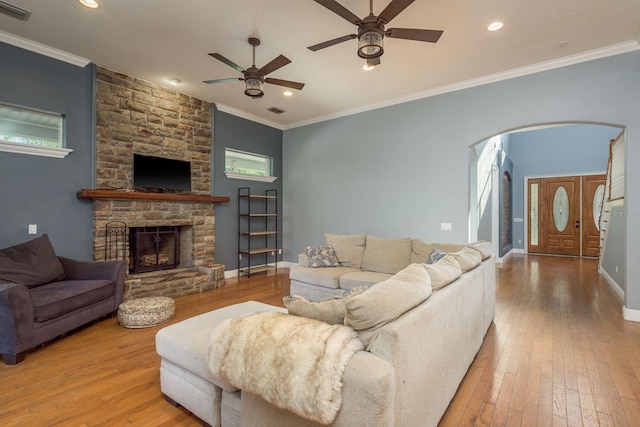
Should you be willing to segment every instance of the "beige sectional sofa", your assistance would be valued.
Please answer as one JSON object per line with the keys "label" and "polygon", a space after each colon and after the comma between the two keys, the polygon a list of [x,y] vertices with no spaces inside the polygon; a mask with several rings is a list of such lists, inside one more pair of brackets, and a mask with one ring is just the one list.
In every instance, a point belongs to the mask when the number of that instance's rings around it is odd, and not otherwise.
{"label": "beige sectional sofa", "polygon": [[[407,238],[397,239],[384,239],[371,235],[360,234],[354,235],[345,235],[325,234],[325,246],[331,246],[335,251],[340,266],[314,268],[310,267],[309,258],[305,252],[298,255],[298,264],[291,267],[290,272],[291,286],[290,291],[292,295],[301,295],[312,300],[332,297],[359,286],[369,286],[387,279],[412,263],[426,263],[434,248],[449,253],[457,252],[469,245],[446,243],[428,243],[418,239]],[[485,257],[491,250],[489,242],[478,242],[470,245],[481,249]]]}
{"label": "beige sectional sofa", "polygon": [[[384,274],[387,279],[356,295],[330,300],[330,304],[343,301],[345,313],[344,325],[353,328],[362,342],[364,349],[355,353],[347,362],[342,379],[341,406],[330,426],[401,427],[436,426],[440,420],[483,342],[484,337],[493,320],[495,311],[495,257],[489,252],[490,244],[477,244],[473,247],[438,245],[451,251],[434,265],[424,264],[432,249],[429,245],[409,238],[411,254],[407,255],[409,261],[420,259],[420,263],[408,265],[396,273],[373,271],[353,266],[314,269],[323,278],[312,283],[298,280],[298,289],[333,295],[340,291],[341,275],[361,272],[347,286],[363,282],[368,273]],[[312,427],[320,424],[276,406],[257,394],[247,392],[229,383],[211,370],[211,361],[207,362],[210,331],[222,320],[257,311],[284,311],[279,308],[253,302],[228,307],[198,316],[162,329],[156,337],[156,348],[162,358],[161,375],[161,388],[171,401],[182,405],[213,426],[245,426]],[[367,244],[396,243],[406,251],[407,242],[381,242],[365,237]],[[336,278],[326,279],[328,273],[319,271],[333,269],[344,273]],[[367,259],[362,249],[364,267],[371,268],[372,252]]]}

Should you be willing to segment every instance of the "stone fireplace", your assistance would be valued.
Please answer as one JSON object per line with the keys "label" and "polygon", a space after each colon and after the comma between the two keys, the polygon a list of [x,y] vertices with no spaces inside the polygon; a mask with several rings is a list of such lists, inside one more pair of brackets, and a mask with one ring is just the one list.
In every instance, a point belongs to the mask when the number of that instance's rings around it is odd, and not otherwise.
{"label": "stone fireplace", "polygon": [[[146,296],[177,296],[209,290],[224,284],[224,266],[215,261],[215,203],[229,198],[211,196],[211,111],[209,103],[144,81],[99,67],[97,81],[96,190],[83,190],[78,197],[93,198],[94,236],[94,259],[108,259],[106,225],[114,221],[124,222],[128,231],[134,228],[147,231],[177,229],[175,246],[171,250],[163,247],[163,251],[177,251],[177,253],[159,255],[147,253],[143,264],[164,264],[167,258],[174,258],[171,264],[154,270],[131,265],[133,244],[126,238],[126,259],[130,266],[130,272],[125,284],[125,300]],[[191,163],[191,193],[140,193],[133,191],[133,153],[186,161]]]}

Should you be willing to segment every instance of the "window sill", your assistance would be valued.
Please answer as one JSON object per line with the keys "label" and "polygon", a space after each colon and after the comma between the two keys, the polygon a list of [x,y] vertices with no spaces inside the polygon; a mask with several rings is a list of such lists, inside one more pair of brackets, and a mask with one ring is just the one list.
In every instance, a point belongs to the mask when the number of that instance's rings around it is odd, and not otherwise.
{"label": "window sill", "polygon": [[254,181],[267,182],[271,183],[275,181],[278,177],[270,176],[261,176],[245,174],[227,171],[225,171],[225,175],[229,178],[234,179],[238,179]]}
{"label": "window sill", "polygon": [[32,145],[2,141],[0,141],[0,151],[13,153],[33,155],[57,158],[64,158],[73,151],[72,149],[62,148],[55,148]]}

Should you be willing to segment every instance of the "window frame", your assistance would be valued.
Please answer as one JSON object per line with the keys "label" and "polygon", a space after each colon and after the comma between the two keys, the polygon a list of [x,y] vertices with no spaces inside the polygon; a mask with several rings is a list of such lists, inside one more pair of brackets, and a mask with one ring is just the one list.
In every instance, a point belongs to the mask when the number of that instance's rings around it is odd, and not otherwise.
{"label": "window frame", "polygon": [[[225,157],[224,164],[225,174],[227,178],[266,182],[273,182],[278,178],[271,175],[273,173],[274,161],[273,157],[257,153],[254,153],[236,149],[235,148],[225,147]],[[265,175],[249,174],[231,170],[227,170],[227,164],[228,156],[229,152],[246,156],[253,156],[256,158],[265,159],[268,163],[268,171],[265,171]]]}
{"label": "window frame", "polygon": [[[66,148],[66,117],[62,114],[56,113],[23,106],[0,102],[0,107],[16,110],[35,113],[46,116],[54,117],[59,120],[58,133],[58,147],[53,147],[40,145],[23,142],[8,141],[0,139],[0,151],[5,152],[40,156],[58,158],[64,158],[74,150]],[[0,121],[4,120],[2,117]]]}

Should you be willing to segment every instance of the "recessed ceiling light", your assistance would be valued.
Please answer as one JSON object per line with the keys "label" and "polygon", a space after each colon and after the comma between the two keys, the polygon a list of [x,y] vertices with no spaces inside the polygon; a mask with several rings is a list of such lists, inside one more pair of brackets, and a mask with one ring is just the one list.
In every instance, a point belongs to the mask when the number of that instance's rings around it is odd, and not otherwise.
{"label": "recessed ceiling light", "polygon": [[292,96],[293,94],[293,92],[288,90],[286,91],[284,91],[283,94],[285,96]]}
{"label": "recessed ceiling light", "polygon": [[85,6],[90,8],[94,8],[94,9],[99,7],[99,4],[94,0],[78,0],[81,4]]}
{"label": "recessed ceiling light", "polygon": [[365,64],[362,68],[363,70],[368,71],[372,70],[374,69],[374,65],[370,65],[366,63]]}
{"label": "recessed ceiling light", "polygon": [[171,84],[175,86],[179,85],[181,82],[181,80],[177,78],[168,78],[167,81]]}
{"label": "recessed ceiling light", "polygon": [[500,21],[496,21],[492,23],[487,27],[488,32],[489,31],[496,31],[501,29],[504,25],[504,23]]}

